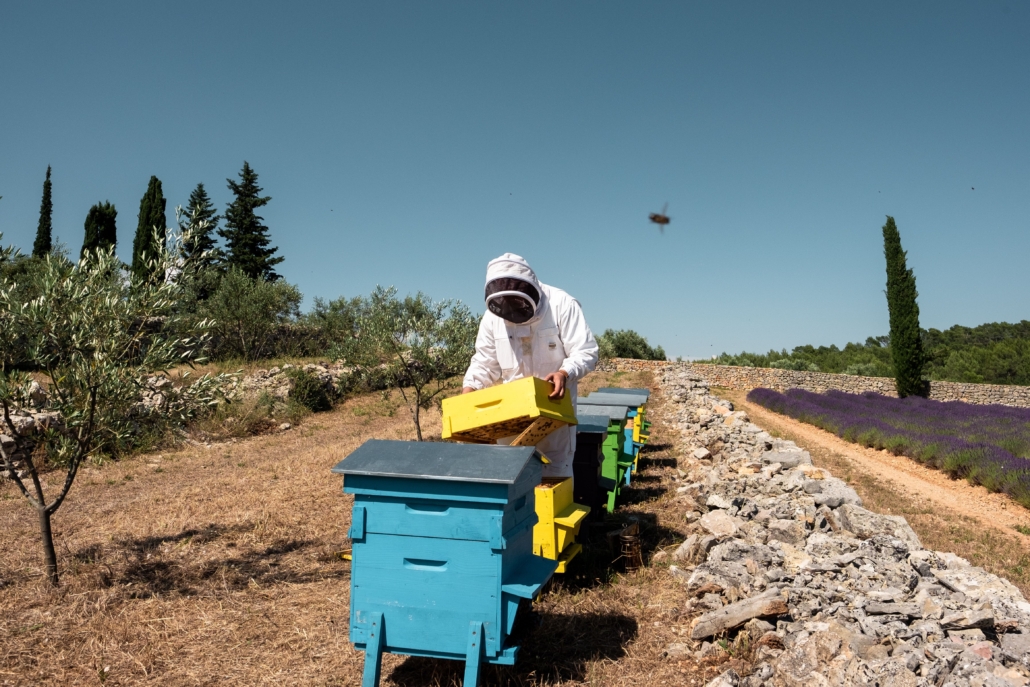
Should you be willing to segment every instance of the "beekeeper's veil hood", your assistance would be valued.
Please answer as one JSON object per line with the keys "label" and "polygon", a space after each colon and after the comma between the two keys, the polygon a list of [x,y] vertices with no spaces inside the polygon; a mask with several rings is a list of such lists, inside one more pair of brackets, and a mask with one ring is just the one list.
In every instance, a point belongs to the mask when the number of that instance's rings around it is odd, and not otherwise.
{"label": "beekeeper's veil hood", "polygon": [[506,253],[488,263],[485,288],[486,305],[491,312],[505,320],[514,324],[524,324],[536,315],[542,300],[540,284],[533,270],[522,257],[511,253]]}

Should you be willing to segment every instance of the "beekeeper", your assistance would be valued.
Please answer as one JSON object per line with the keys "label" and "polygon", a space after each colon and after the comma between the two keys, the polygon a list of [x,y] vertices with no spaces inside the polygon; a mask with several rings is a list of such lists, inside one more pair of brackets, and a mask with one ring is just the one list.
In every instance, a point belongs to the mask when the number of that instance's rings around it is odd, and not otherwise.
{"label": "beekeeper", "polygon": [[[595,368],[598,358],[598,345],[585,320],[579,303],[563,290],[541,283],[527,262],[518,255],[507,253],[488,263],[485,288],[486,312],[482,318],[476,342],[476,350],[464,378],[462,394],[531,376],[546,380],[554,386],[550,398],[561,398],[569,392],[575,409],[578,381]],[[552,433],[536,446],[551,462],[544,467],[544,477],[571,477],[576,434],[574,426],[565,426]]]}

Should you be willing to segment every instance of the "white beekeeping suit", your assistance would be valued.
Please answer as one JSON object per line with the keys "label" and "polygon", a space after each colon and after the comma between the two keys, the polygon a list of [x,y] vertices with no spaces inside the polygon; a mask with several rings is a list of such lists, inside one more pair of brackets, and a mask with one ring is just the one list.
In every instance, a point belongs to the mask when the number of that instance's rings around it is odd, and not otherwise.
{"label": "white beekeeping suit", "polygon": [[[570,394],[575,409],[578,380],[594,369],[598,359],[598,345],[585,320],[579,303],[565,291],[539,282],[534,272],[522,257],[507,253],[488,263],[486,283],[487,311],[482,318],[476,342],[476,350],[463,382],[464,388],[476,390],[530,376],[546,379],[549,375],[561,371],[567,375],[566,392]],[[537,447],[550,461],[542,473],[547,477],[571,477],[576,434],[575,427],[563,427],[544,439]]]}

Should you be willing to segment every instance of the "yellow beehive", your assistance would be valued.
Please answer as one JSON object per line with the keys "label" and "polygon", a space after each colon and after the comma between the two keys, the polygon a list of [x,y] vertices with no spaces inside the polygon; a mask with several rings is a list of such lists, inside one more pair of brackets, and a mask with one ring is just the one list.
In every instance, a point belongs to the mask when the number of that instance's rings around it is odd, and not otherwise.
{"label": "yellow beehive", "polygon": [[582,549],[582,545],[573,542],[591,508],[573,502],[573,480],[569,478],[545,478],[544,482],[535,488],[535,508],[538,520],[534,528],[533,545],[535,554],[544,558],[558,561],[557,573],[565,573],[568,564]]}
{"label": "yellow beehive", "polygon": [[644,407],[642,404],[637,410],[636,422],[634,423],[633,440],[639,444],[641,441],[641,431],[643,427],[644,419]]}
{"label": "yellow beehive", "polygon": [[534,377],[530,377],[445,399],[442,403],[442,438],[472,443],[493,443],[499,439],[519,435],[529,430],[530,436],[523,437],[519,445],[534,445],[560,426],[577,423],[570,394],[566,393],[562,399],[547,398],[554,388],[550,383]]}

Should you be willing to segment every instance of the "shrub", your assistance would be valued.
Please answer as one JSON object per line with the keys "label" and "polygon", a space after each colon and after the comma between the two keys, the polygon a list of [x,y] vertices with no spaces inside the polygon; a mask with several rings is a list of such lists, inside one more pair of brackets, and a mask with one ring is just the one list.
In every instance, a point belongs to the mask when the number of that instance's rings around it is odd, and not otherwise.
{"label": "shrub", "polygon": [[293,381],[293,388],[290,394],[290,399],[294,400],[312,412],[321,412],[330,410],[333,406],[335,393],[331,393],[330,388],[316,376],[302,369],[294,368],[287,373]]}
{"label": "shrub", "polygon": [[273,353],[276,334],[282,326],[289,323],[298,315],[302,296],[298,288],[281,280],[275,281],[247,277],[241,270],[232,268],[222,277],[217,287],[207,300],[198,306],[198,314],[214,321],[214,353],[218,358],[233,357],[254,360],[269,356]]}
{"label": "shrub", "polygon": [[813,363],[801,358],[784,358],[771,362],[769,365],[770,368],[787,370],[802,371],[819,372],[818,366]]}
{"label": "shrub", "polygon": [[666,360],[666,354],[661,346],[651,347],[645,338],[633,330],[617,330],[608,329],[597,338],[599,349],[600,358],[624,358],[648,360]]}

